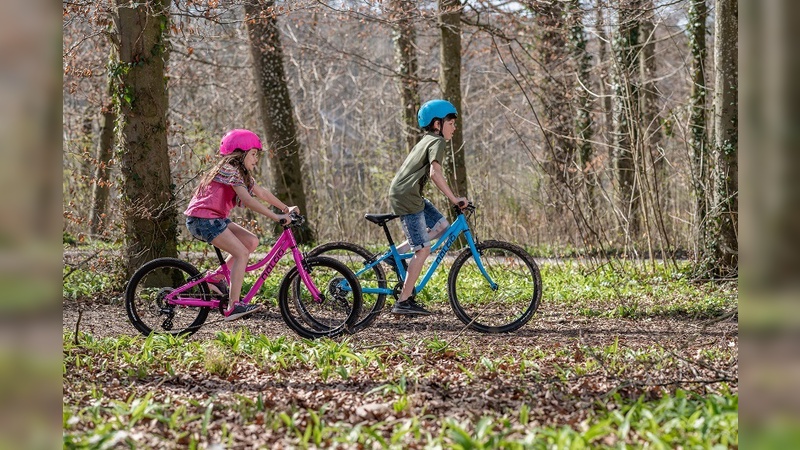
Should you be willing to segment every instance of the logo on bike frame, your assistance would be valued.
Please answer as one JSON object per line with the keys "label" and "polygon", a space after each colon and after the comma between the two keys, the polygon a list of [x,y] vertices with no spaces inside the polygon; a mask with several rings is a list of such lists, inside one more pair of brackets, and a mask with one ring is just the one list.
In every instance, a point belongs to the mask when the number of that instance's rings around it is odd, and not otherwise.
{"label": "logo on bike frame", "polygon": [[271,272],[283,256],[286,250],[281,248],[268,264],[265,270],[262,274],[260,278],[265,281],[269,276]]}
{"label": "logo on bike frame", "polygon": [[447,240],[440,251],[436,258],[435,263],[435,264],[439,264],[444,257],[449,248],[455,240],[457,236],[453,233]]}

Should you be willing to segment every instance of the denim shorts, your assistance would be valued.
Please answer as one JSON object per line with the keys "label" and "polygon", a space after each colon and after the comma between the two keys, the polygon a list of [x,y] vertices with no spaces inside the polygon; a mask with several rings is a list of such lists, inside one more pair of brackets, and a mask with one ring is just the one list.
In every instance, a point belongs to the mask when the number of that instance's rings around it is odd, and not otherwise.
{"label": "denim shorts", "polygon": [[430,201],[424,198],[424,209],[420,213],[401,215],[400,218],[402,228],[405,235],[408,240],[411,250],[415,252],[425,246],[431,246],[430,238],[427,231],[434,228],[440,221],[447,221],[444,217],[433,205]]}
{"label": "denim shorts", "polygon": [[209,243],[223,232],[224,232],[231,220],[227,218],[215,218],[211,219],[188,216],[186,219],[186,225],[191,235],[198,239]]}

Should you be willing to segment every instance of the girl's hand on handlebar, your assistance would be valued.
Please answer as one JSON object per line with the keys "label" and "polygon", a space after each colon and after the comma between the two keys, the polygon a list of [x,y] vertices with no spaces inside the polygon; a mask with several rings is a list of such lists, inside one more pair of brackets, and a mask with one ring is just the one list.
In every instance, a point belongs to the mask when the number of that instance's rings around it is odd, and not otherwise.
{"label": "girl's hand on handlebar", "polygon": [[277,220],[281,225],[286,226],[292,223],[292,219],[289,214],[279,214]]}
{"label": "girl's hand on handlebar", "polygon": [[287,206],[287,209],[286,214],[290,215],[293,213],[298,214],[299,216],[300,212],[299,207],[297,206]]}

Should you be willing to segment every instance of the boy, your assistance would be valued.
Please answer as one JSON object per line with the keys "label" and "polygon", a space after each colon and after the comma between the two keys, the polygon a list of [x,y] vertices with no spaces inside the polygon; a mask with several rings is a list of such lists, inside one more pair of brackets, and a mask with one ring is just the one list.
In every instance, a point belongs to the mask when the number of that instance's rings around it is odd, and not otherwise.
{"label": "boy", "polygon": [[441,236],[449,226],[448,220],[426,199],[422,196],[422,192],[429,178],[440,191],[455,205],[467,206],[467,199],[463,197],[456,197],[448,185],[441,166],[445,153],[445,142],[451,140],[456,127],[457,110],[448,100],[430,100],[422,105],[418,113],[418,124],[426,133],[409,154],[391,183],[390,190],[390,203],[394,213],[400,216],[401,223],[409,249],[415,253],[408,266],[407,275],[398,301],[391,310],[392,314],[411,315],[428,315],[432,313],[416,303],[412,296],[415,284],[422,270],[425,260],[430,254],[431,241]]}

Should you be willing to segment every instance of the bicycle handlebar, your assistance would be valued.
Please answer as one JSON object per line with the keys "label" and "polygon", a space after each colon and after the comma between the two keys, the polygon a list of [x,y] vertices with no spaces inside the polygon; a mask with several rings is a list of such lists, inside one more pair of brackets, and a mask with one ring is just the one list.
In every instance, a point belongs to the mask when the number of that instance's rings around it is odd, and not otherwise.
{"label": "bicycle handlebar", "polygon": [[283,218],[280,220],[280,224],[285,228],[296,227],[302,225],[306,221],[305,217],[299,214],[293,212],[289,214],[290,220],[288,223],[285,223]]}
{"label": "bicycle handlebar", "polygon": [[[472,202],[461,202],[457,205],[452,206],[455,215],[466,213],[471,214],[476,210],[476,206]],[[466,206],[461,206],[465,203],[466,203]]]}

